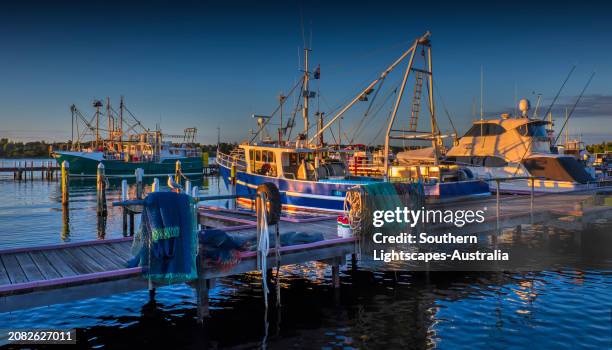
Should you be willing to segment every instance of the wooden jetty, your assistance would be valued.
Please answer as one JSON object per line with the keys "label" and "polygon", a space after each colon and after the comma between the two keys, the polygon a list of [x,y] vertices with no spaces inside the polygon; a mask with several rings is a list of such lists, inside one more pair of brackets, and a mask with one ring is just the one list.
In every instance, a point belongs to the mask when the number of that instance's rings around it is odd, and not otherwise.
{"label": "wooden jetty", "polygon": [[36,179],[35,174],[39,174],[41,180],[53,180],[57,178],[56,174],[61,169],[55,160],[49,160],[47,161],[28,161],[0,162],[0,173],[12,173],[15,180],[32,180]]}
{"label": "wooden jetty", "polygon": [[[53,245],[37,247],[8,249],[0,251],[0,312],[73,301],[77,300],[104,296],[144,289],[148,288],[147,280],[141,276],[141,268],[126,268],[126,263],[131,257],[131,237]],[[322,261],[333,265],[335,286],[339,286],[338,266],[344,263],[346,255],[355,253],[355,238],[338,238],[335,234],[337,221],[322,217],[318,222],[310,222],[307,227],[298,222],[281,222],[280,227],[281,233],[294,231],[307,232],[318,232],[324,234],[325,240],[319,242],[281,247],[280,252],[280,265],[298,264],[313,261]],[[241,262],[229,270],[201,267],[200,279],[203,286],[210,286],[211,280],[257,270],[256,263],[256,251],[241,252]],[[203,287],[200,294],[200,303],[203,307],[202,316],[206,316],[208,288]],[[235,234],[255,234],[255,228],[247,228],[236,226],[228,230]],[[267,266],[272,267],[277,265],[275,250],[271,248],[267,260]]]}
{"label": "wooden jetty", "polygon": [[[131,237],[23,248],[0,250],[0,312],[53,304],[146,289],[153,290],[156,286],[152,286],[142,277],[140,268],[127,268],[126,263],[131,257]],[[603,201],[596,195],[604,193],[604,197],[612,193],[612,188],[608,187],[568,194],[554,194],[531,197],[527,196],[495,197],[474,201],[449,204],[439,204],[438,208],[467,210],[487,208],[484,223],[466,225],[462,228],[475,233],[530,223],[557,221],[566,228],[567,218],[572,218],[572,225],[586,225],[597,218],[612,218],[612,206],[605,197]],[[339,269],[348,255],[353,255],[353,263],[357,248],[357,238],[338,238],[336,216],[304,217],[294,217],[288,216],[281,219],[279,229],[281,233],[291,232],[322,233],[325,239],[321,242],[280,247],[280,261],[276,260],[276,251],[272,246],[266,260],[268,266],[299,264],[314,261],[321,261],[331,265],[333,285],[339,287]],[[198,303],[198,314],[201,320],[208,315],[208,292],[215,279],[258,270],[257,252],[247,251],[240,254],[241,262],[229,269],[206,268],[202,259],[198,259],[199,277],[195,284]],[[202,225],[221,228],[233,235],[257,235],[257,219],[252,213],[238,210],[207,207],[202,201],[197,221]],[[436,225],[425,228],[430,232],[449,232],[450,226]],[[136,202],[122,196],[122,202],[116,204],[133,206]],[[228,198],[233,196],[198,197],[201,201]],[[198,190],[194,189],[192,193],[197,196]]]}

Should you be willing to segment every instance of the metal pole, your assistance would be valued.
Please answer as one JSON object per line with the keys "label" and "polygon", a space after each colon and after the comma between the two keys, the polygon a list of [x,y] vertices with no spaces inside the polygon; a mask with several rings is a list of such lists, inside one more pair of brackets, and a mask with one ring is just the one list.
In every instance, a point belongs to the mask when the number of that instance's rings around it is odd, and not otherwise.
{"label": "metal pole", "polygon": [[427,50],[428,58],[429,80],[429,101],[431,118],[432,138],[432,144],[434,152],[434,165],[438,165],[439,154],[438,143],[438,129],[436,117],[435,113],[435,109],[433,89],[433,71],[432,64],[431,47],[429,46]]}
{"label": "metal pole", "polygon": [[308,56],[309,48],[304,48],[305,55],[305,59],[304,64],[305,68],[304,73],[303,102],[303,111],[304,127],[304,131],[305,139],[308,140],[309,118],[308,114],[309,110],[309,81],[308,60]]}
{"label": "metal pole", "polygon": [[190,180],[186,180],[185,182],[184,193],[188,194],[189,196],[191,193],[192,185]]}
{"label": "metal pole", "polygon": [[389,169],[389,136],[401,102],[406,83],[410,73],[412,66],[417,45],[418,45],[418,39],[413,46],[413,49],[405,72],[401,86],[399,91],[389,123],[387,129],[385,136],[384,161],[384,172],[385,180],[388,181],[389,177],[388,171]]}

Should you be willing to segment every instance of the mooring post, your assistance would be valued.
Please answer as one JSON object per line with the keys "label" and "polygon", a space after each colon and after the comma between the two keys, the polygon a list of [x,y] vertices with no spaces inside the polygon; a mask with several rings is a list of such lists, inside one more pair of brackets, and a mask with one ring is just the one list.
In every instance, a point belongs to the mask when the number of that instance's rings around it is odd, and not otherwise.
{"label": "mooring post", "polygon": [[143,181],[144,173],[144,169],[140,168],[135,169],[136,187],[136,198],[138,199],[142,199],[143,197],[144,188]]}
{"label": "mooring post", "polygon": [[[123,207],[122,208],[122,232],[124,236],[126,236],[128,231],[128,210],[125,206]],[[121,200],[125,202],[128,198],[128,187],[127,180],[123,179],[121,183]]]}
{"label": "mooring post", "polygon": [[106,187],[105,170],[104,163],[100,162],[97,168],[96,186],[97,192],[97,216],[107,216],[106,201],[106,197],[105,193]]}
{"label": "mooring post", "polygon": [[496,224],[497,230],[499,230],[500,224],[500,180],[498,179],[496,179]]}
{"label": "mooring post", "polygon": [[339,273],[340,271],[340,267],[338,262],[337,259],[334,259],[334,261],[332,265],[332,284],[334,288],[339,288],[340,286],[340,277]]}
{"label": "mooring post", "polygon": [[189,194],[187,195],[191,195],[191,189],[192,187],[191,182],[190,180],[186,180],[185,182],[184,193]]}
{"label": "mooring post", "polygon": [[180,160],[177,160],[175,166],[175,182],[180,185],[181,183],[181,164]]}
{"label": "mooring post", "polygon": [[159,180],[158,178],[154,178],[153,180],[152,187],[152,192],[156,192],[160,190]]}
{"label": "mooring post", "polygon": [[62,205],[67,206],[69,202],[69,162],[65,160],[64,160],[61,165],[61,179],[62,201]]}

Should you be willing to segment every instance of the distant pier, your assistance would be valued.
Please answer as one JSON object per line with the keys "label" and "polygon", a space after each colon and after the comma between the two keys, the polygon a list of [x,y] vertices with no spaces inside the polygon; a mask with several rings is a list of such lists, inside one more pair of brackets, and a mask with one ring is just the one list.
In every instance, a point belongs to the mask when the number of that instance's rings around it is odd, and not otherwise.
{"label": "distant pier", "polygon": [[0,173],[12,173],[15,180],[32,180],[36,179],[47,180],[57,180],[57,173],[60,169],[60,167],[55,160],[39,160],[25,161],[21,161],[4,161],[0,162]]}

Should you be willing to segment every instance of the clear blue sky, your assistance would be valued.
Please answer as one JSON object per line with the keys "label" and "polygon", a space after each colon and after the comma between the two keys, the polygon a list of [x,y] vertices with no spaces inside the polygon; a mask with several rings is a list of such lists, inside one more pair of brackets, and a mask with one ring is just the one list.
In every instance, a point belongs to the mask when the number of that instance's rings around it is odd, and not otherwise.
{"label": "clear blue sky", "polygon": [[[460,131],[466,130],[472,118],[472,102],[480,96],[480,66],[485,68],[484,110],[490,115],[514,109],[514,96],[530,98],[535,106],[535,93],[543,94],[543,105],[547,107],[573,64],[578,65],[555,110],[558,116],[563,105],[571,105],[593,70],[597,74],[570,123],[570,133],[582,133],[589,142],[612,138],[612,37],[611,6],[588,1],[572,2],[558,1],[553,5],[517,1],[459,4],[455,2],[424,1],[401,4],[384,1],[228,1],[207,2],[150,1],[125,3],[111,1],[20,1],[0,4],[0,137],[27,140],[34,139],[65,140],[70,137],[69,105],[74,103],[87,113],[92,113],[91,100],[108,96],[117,104],[120,95],[124,95],[129,108],[152,128],[159,122],[166,133],[180,133],[184,127],[194,126],[199,129],[201,143],[216,143],[216,126],[221,126],[223,141],[243,141],[254,124],[251,113],[270,114],[276,105],[276,96],[289,88],[299,76],[299,53],[302,46],[301,17],[312,53],[311,64],[321,64],[322,79],[316,83],[322,95],[321,110],[326,111],[336,106],[374,77],[417,37],[427,30],[432,32],[435,80],[446,105]],[[382,120],[372,122],[361,141],[367,143],[379,128]],[[442,104],[438,98],[438,116],[443,130],[448,128]],[[358,119],[364,109],[360,107],[347,116],[347,124]]]}

